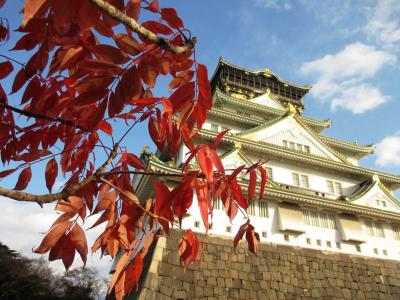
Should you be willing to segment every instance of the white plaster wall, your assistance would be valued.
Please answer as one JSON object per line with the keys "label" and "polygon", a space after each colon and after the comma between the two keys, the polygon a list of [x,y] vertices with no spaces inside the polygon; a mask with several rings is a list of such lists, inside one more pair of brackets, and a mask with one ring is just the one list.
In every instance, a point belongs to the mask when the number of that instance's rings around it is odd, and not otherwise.
{"label": "white plaster wall", "polygon": [[[315,249],[343,252],[361,255],[400,260],[400,241],[395,239],[391,229],[390,224],[383,224],[385,236],[385,238],[373,237],[368,235],[365,226],[365,220],[360,220],[365,234],[366,242],[360,244],[361,252],[357,252],[356,244],[342,241],[338,229],[331,229],[306,225],[306,232],[301,234],[296,234],[290,233],[288,242],[284,240],[284,232],[279,231],[279,224],[277,212],[277,202],[273,200],[268,200],[268,218],[263,218],[256,216],[250,216],[251,224],[255,227],[255,231],[259,233],[261,242],[270,242],[280,244],[285,244]],[[245,220],[239,211],[231,224],[225,212],[220,210],[213,210],[213,227],[209,231],[209,235],[216,235],[234,237]],[[189,216],[183,219],[182,226],[184,229],[191,228],[193,231],[205,233],[205,229],[198,208],[197,200],[195,198],[193,204],[189,211]],[[201,228],[194,228],[195,221],[199,222]],[[231,226],[231,233],[226,232],[226,226]],[[267,232],[267,237],[263,239],[262,234],[263,231]],[[373,248],[378,248],[379,254],[374,254]],[[383,253],[383,248],[388,251],[387,257]],[[331,247],[327,246],[327,241],[331,241]],[[308,237],[311,241],[311,245],[306,242]],[[317,240],[321,240],[321,245],[317,245]],[[336,244],[340,243],[340,249]]]}

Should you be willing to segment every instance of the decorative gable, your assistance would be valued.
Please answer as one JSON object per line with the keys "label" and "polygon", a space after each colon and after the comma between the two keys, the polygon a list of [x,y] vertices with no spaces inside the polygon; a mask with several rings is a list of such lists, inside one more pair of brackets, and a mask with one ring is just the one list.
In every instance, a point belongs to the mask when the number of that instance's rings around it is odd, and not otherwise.
{"label": "decorative gable", "polygon": [[354,203],[360,205],[373,207],[378,209],[391,211],[394,212],[400,212],[400,204],[398,201],[390,192],[379,180],[378,176],[374,176],[374,180],[370,185],[364,192],[350,200]]}
{"label": "decorative gable", "polygon": [[271,108],[276,109],[283,111],[286,111],[285,107],[280,103],[278,102],[280,101],[275,100],[271,94],[270,90],[268,90],[267,93],[261,95],[255,98],[249,100],[249,102],[251,102],[266,106]]}
{"label": "decorative gable", "polygon": [[334,160],[342,163],[344,159],[340,157],[322,141],[318,137],[318,136],[302,123],[293,113],[284,117],[272,121],[268,123],[246,131],[237,134],[238,136],[247,138],[256,141],[264,142],[281,146],[297,151],[311,154]]}

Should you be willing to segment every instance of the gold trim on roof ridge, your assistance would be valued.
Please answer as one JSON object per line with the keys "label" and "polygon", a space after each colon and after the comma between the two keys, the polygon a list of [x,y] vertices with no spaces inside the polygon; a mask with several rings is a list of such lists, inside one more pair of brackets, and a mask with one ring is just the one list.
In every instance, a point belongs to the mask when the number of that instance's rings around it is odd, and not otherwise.
{"label": "gold trim on roof ridge", "polygon": [[[242,101],[230,96],[225,94],[221,91],[217,88],[214,94],[214,97],[225,100],[229,101],[240,106],[248,107],[249,108],[255,110],[259,112],[265,112],[270,113],[276,115],[283,115],[287,113],[287,111],[283,111],[278,109],[273,108],[260,104],[248,101]],[[304,116],[300,115],[300,116],[304,121],[305,122],[311,124],[309,125],[314,124],[315,127],[323,128],[328,128],[331,126],[332,122],[329,120],[318,120],[314,119]]]}

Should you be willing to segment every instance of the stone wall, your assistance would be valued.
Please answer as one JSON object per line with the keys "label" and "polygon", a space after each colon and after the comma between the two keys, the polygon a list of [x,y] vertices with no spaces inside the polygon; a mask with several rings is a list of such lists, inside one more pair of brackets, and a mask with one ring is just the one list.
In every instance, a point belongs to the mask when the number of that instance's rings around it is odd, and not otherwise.
{"label": "stone wall", "polygon": [[400,299],[400,262],[388,260],[365,258],[360,256],[271,244],[261,244],[255,257],[248,253],[245,241],[241,242],[235,253],[232,244],[232,240],[201,235],[200,239],[205,242],[205,251],[204,262],[191,264],[185,272],[180,265],[177,251],[177,247],[181,233],[176,231],[171,233],[171,238],[160,238],[152,251],[148,256],[147,273],[144,269],[139,291],[129,299],[273,299],[308,299],[312,298],[325,299]]}

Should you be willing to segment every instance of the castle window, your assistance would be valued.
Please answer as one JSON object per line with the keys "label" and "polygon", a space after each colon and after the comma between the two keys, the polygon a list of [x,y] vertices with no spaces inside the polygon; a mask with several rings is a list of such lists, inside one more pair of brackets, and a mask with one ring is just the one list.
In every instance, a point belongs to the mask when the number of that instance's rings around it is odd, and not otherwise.
{"label": "castle window", "polygon": [[375,255],[378,255],[379,253],[377,248],[374,248],[373,250]]}
{"label": "castle window", "polygon": [[195,229],[196,228],[200,228],[200,222],[199,221],[195,221],[194,224]]}
{"label": "castle window", "polygon": [[309,188],[309,185],[308,176],[304,175],[301,175],[301,186],[307,188]]}
{"label": "castle window", "polygon": [[255,216],[255,201],[251,201],[250,205],[248,206],[247,211],[248,215]]}
{"label": "castle window", "polygon": [[268,180],[273,180],[273,175],[272,168],[268,167],[265,167],[265,169],[267,173]]}
{"label": "castle window", "polygon": [[305,224],[311,226],[327,228],[332,229],[336,229],[336,219],[335,214],[327,212],[321,212],[314,210],[305,209],[303,212],[305,220]]}
{"label": "castle window", "polygon": [[295,148],[295,143],[293,142],[289,142],[289,148],[294,150]]}
{"label": "castle window", "polygon": [[304,145],[300,144],[296,144],[296,150],[301,152],[302,150],[302,146]]}
{"label": "castle window", "polygon": [[288,141],[284,140],[283,141],[283,145],[286,149],[288,146]]}
{"label": "castle window", "polygon": [[327,184],[328,192],[334,194],[334,186],[332,181],[328,180],[327,179]]}
{"label": "castle window", "polygon": [[287,242],[289,242],[290,239],[288,234],[284,234],[284,240]]}
{"label": "castle window", "polygon": [[223,210],[223,205],[222,201],[220,197],[219,197],[215,200],[214,205],[214,209],[219,210]]}
{"label": "castle window", "polygon": [[311,245],[311,239],[310,238],[306,238],[306,243],[309,245]]}
{"label": "castle window", "polygon": [[366,221],[365,223],[366,225],[368,235],[372,236],[381,237],[385,237],[383,227],[381,223],[375,222]]}
{"label": "castle window", "polygon": [[211,124],[211,130],[214,131],[218,132],[218,125],[216,124]]}
{"label": "castle window", "polygon": [[231,233],[232,231],[232,227],[230,226],[226,226],[226,231],[227,233]]}
{"label": "castle window", "polygon": [[355,245],[356,249],[357,252],[361,252],[361,248],[360,245]]}
{"label": "castle window", "polygon": [[384,248],[383,253],[386,257],[388,254],[387,250],[385,249]]}
{"label": "castle window", "polygon": [[259,201],[258,203],[259,209],[259,216],[262,217],[267,218],[268,216],[268,208],[267,203],[263,201]]}
{"label": "castle window", "polygon": [[337,182],[335,182],[335,190],[337,195],[342,195],[342,187],[341,183]]}
{"label": "castle window", "polygon": [[392,224],[392,229],[393,235],[395,239],[400,240],[400,226],[398,225]]}
{"label": "castle window", "polygon": [[341,249],[341,243],[340,242],[336,242],[336,247],[337,249]]}
{"label": "castle window", "polygon": [[331,248],[332,246],[332,245],[331,241],[326,241],[326,243],[327,247]]}
{"label": "castle window", "polygon": [[317,239],[316,241],[318,246],[321,246],[322,244],[320,239]]}
{"label": "castle window", "polygon": [[265,238],[267,238],[267,232],[265,231],[262,232],[262,237]]}
{"label": "castle window", "polygon": [[297,173],[292,173],[292,178],[294,187],[295,186],[300,186],[300,181],[299,174]]}
{"label": "castle window", "polygon": [[310,153],[310,147],[306,145],[304,145],[304,152],[308,154]]}
{"label": "castle window", "polygon": [[376,200],[378,206],[388,207],[387,206],[386,201],[382,200]]}

